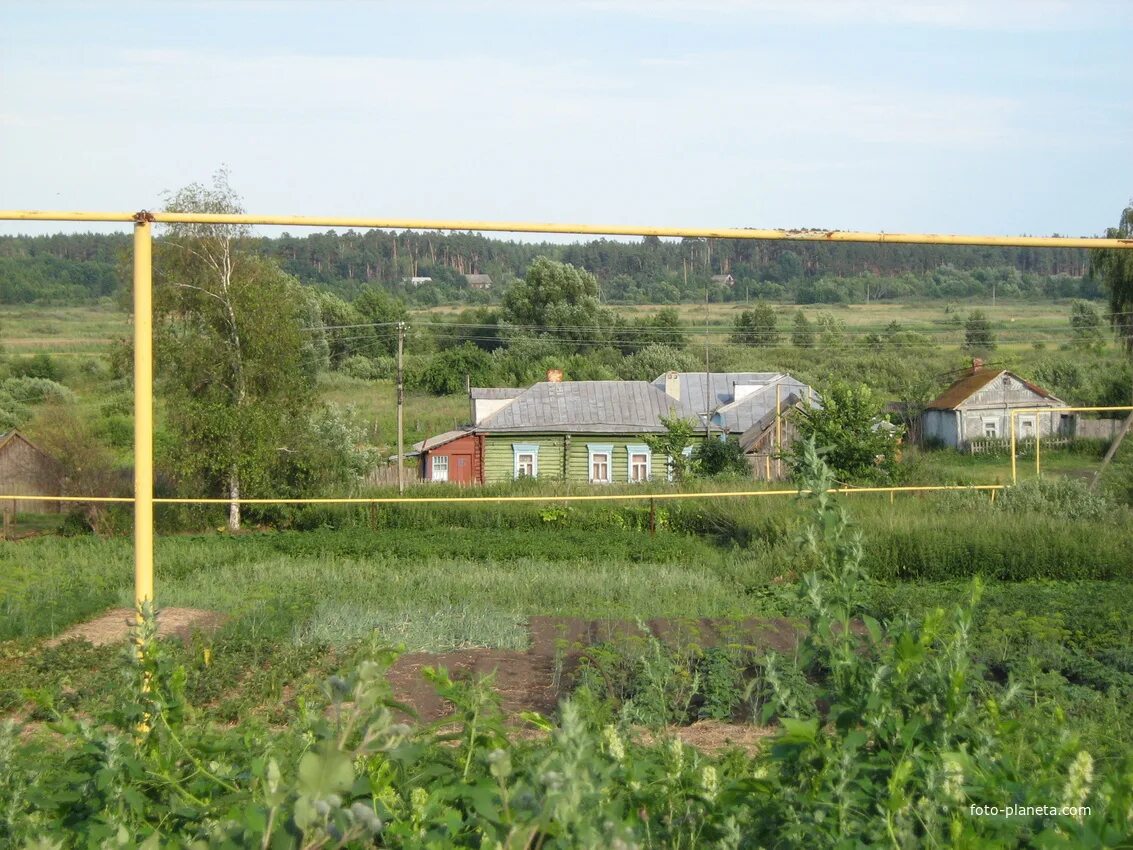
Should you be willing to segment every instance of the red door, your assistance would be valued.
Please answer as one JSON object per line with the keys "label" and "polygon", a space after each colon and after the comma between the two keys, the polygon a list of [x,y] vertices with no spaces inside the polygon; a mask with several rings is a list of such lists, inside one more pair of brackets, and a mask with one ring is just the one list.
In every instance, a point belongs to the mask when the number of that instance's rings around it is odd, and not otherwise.
{"label": "red door", "polygon": [[472,475],[472,469],[471,454],[450,454],[450,481],[461,484],[471,484],[473,480]]}

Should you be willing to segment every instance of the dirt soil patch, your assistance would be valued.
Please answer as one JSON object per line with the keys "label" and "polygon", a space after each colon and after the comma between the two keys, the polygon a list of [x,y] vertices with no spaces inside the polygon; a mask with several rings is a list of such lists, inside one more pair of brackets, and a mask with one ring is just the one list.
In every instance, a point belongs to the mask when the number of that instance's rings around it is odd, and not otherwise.
{"label": "dirt soil patch", "polygon": [[[92,620],[73,626],[54,638],[46,642],[46,646],[54,646],[68,640],[85,640],[96,646],[124,643],[136,621],[135,610],[123,607],[114,609]],[[194,632],[211,633],[227,620],[226,616],[217,612],[190,608],[163,608],[157,612],[157,632],[159,637],[175,637],[183,641],[188,640]]]}
{"label": "dirt soil patch", "polygon": [[[535,711],[551,715],[566,692],[564,688],[586,648],[603,642],[643,636],[640,625],[625,621],[533,616],[529,621],[530,647],[526,652],[479,648],[440,653],[419,652],[402,655],[388,673],[396,699],[412,707],[420,720],[427,722],[443,719],[453,711],[453,706],[440,698],[432,684],[421,673],[423,667],[444,668],[453,679],[474,679],[491,674],[505,714],[513,718],[523,711]],[[669,645],[694,644],[703,647],[737,644],[792,654],[801,638],[798,625],[781,618],[734,620],[703,619],[654,619],[642,624],[646,631]],[[768,732],[760,727],[703,721],[675,731],[685,742],[703,749],[720,749],[731,746],[752,750]]]}

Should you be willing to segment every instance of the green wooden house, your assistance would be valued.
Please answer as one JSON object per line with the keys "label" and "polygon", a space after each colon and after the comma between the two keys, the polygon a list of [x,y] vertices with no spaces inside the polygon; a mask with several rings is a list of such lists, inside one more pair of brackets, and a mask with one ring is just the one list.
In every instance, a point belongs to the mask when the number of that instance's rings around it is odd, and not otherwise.
{"label": "green wooden house", "polygon": [[667,458],[653,456],[642,435],[665,433],[662,416],[689,414],[679,402],[645,381],[601,381],[553,382],[538,383],[474,426],[483,437],[483,482],[497,482],[526,476],[598,483],[630,483],[667,475]]}
{"label": "green wooden house", "polygon": [[[655,456],[644,438],[667,431],[661,418],[675,416],[694,422],[700,436],[736,440],[748,455],[755,478],[772,477],[771,454],[786,446],[794,431],[786,425],[786,412],[793,407],[815,402],[811,389],[784,373],[668,373],[652,381],[561,381],[561,373],[551,372],[548,380],[527,388],[471,388],[470,395],[472,421],[466,428],[425,440],[415,446],[424,480],[487,483],[534,477],[603,484],[630,483],[669,476],[669,458]],[[454,478],[450,470],[464,461],[471,465],[469,478]]]}

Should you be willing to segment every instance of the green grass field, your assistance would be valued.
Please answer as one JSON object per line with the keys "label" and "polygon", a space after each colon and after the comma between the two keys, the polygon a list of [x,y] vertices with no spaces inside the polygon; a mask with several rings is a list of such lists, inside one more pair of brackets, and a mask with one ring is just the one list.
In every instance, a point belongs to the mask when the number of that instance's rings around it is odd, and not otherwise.
{"label": "green grass field", "polygon": [[[383,508],[372,530],[364,511],[326,515],[341,527],[311,531],[159,537],[156,555],[156,595],[160,605],[220,611],[230,619],[212,638],[176,651],[190,668],[193,691],[212,700],[208,711],[224,721],[255,712],[282,720],[298,708],[280,695],[300,693],[367,637],[417,650],[441,651],[476,646],[524,649],[528,618],[539,615],[619,619],[799,616],[804,606],[792,583],[810,564],[795,542],[803,518],[793,500],[711,501],[663,510],[657,534],[649,534],[646,507],[589,505],[564,510],[529,505]],[[865,540],[865,565],[872,576],[870,612],[882,619],[923,615],[936,606],[953,604],[976,574],[989,583],[977,623],[977,645],[985,663],[1007,675],[1031,671],[1031,686],[1046,699],[1067,699],[1086,724],[1113,725],[1110,700],[1132,683],[1133,611],[1126,603],[1133,586],[1133,548],[1128,544],[1129,511],[1064,519],[1059,504],[992,507],[986,497],[911,497],[895,509],[886,497],[856,496],[845,501]],[[132,561],[130,539],[47,536],[0,545],[0,711],[25,712],[45,700],[93,710],[110,698],[119,649],[77,649],[69,656],[40,641],[115,606],[132,604]]]}

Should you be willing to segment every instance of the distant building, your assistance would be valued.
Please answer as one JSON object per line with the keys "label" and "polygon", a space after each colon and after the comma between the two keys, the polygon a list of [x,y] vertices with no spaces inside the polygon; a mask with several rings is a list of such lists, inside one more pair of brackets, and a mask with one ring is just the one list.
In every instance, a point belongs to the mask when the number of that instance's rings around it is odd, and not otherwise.
{"label": "distant building", "polygon": [[816,404],[812,389],[785,373],[668,373],[652,381],[564,381],[561,370],[549,370],[546,380],[528,388],[471,388],[470,397],[472,420],[468,427],[438,435],[413,446],[420,459],[423,480],[462,483],[491,483],[523,477],[554,478],[598,484],[631,483],[669,475],[669,457],[655,457],[643,437],[667,431],[661,417],[678,416],[695,422],[699,439],[737,440],[748,458],[755,478],[779,476],[783,465],[773,462],[780,449],[789,446],[795,430],[787,414],[792,408]]}
{"label": "distant building", "polygon": [[712,283],[723,285],[730,287],[734,287],[735,281],[731,274],[723,274],[721,275],[713,275],[711,278]]}
{"label": "distant building", "polygon": [[795,408],[807,409],[820,405],[814,389],[786,373],[770,372],[716,373],[693,372],[672,373],[657,377],[653,384],[680,401],[701,419],[708,416],[712,430],[737,439],[756,479],[773,480],[784,476],[786,468],[781,459],[782,452],[789,451],[797,436],[795,417],[785,415]]}
{"label": "distant building", "polygon": [[416,287],[426,283],[431,283],[433,279],[430,277],[425,276],[421,277],[412,277],[408,278],[408,282],[413,286]]}
{"label": "distant building", "polygon": [[470,288],[476,290],[490,290],[492,286],[492,280],[490,276],[486,274],[466,274],[465,277]]}
{"label": "distant building", "polygon": [[986,367],[977,359],[966,373],[926,406],[921,419],[921,440],[939,441],[952,448],[964,448],[974,440],[1010,438],[1010,419],[1013,411],[1027,410],[1032,412],[1015,416],[1016,439],[1031,439],[1036,436],[1067,435],[1073,433],[1073,418],[1069,412],[1059,412],[1068,406],[1048,391],[1007,370]]}
{"label": "distant building", "polygon": [[[61,495],[63,478],[61,465],[55,458],[38,448],[17,431],[13,430],[5,433],[0,433],[0,495],[33,495],[56,496]],[[60,503],[55,501],[3,499],[0,503],[0,512],[9,514],[24,513],[55,513],[60,511]]]}

